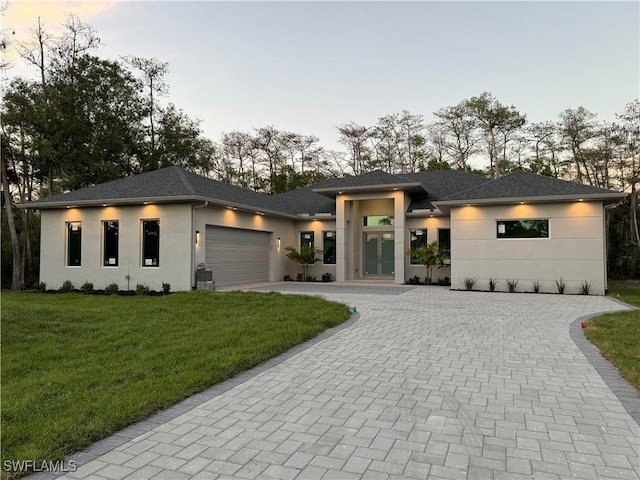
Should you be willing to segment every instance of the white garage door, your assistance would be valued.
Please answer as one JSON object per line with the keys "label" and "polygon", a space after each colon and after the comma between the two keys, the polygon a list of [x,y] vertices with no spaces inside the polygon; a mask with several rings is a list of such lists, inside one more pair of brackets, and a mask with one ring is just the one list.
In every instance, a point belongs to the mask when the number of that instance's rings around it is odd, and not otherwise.
{"label": "white garage door", "polygon": [[243,229],[212,226],[206,226],[206,237],[205,260],[209,268],[213,269],[213,276],[216,286],[226,286],[269,281],[269,258],[271,234],[267,232],[263,232]]}

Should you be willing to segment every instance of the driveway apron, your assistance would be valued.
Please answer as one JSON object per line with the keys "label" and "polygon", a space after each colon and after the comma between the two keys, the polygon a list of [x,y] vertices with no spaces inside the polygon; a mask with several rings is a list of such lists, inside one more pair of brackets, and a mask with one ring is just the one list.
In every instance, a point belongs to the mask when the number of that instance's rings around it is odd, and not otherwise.
{"label": "driveway apron", "polygon": [[129,438],[75,456],[82,463],[76,472],[67,473],[64,478],[122,479],[204,479],[227,478],[321,479],[392,478],[423,479],[529,479],[533,478],[640,479],[638,425],[570,337],[569,325],[579,317],[628,308],[605,297],[465,292],[456,292],[440,287],[377,286],[358,284],[311,284],[283,283],[261,288],[291,293],[311,293],[345,303],[362,315],[353,325],[203,402],[186,401],[181,414],[164,422],[129,427]]}

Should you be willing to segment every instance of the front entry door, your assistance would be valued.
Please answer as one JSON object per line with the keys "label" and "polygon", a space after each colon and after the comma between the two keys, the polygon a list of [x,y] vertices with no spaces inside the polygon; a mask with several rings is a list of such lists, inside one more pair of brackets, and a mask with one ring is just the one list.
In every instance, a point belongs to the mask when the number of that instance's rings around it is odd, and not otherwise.
{"label": "front entry door", "polygon": [[364,233],[364,272],[365,276],[389,276],[394,275],[394,233],[390,232],[381,232],[369,233]]}

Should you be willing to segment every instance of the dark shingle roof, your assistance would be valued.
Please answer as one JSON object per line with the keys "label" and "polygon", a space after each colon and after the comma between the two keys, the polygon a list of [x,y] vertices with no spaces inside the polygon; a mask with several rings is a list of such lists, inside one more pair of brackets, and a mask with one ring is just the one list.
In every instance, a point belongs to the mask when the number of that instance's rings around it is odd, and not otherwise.
{"label": "dark shingle roof", "polygon": [[283,207],[287,213],[297,214],[308,213],[306,214],[327,213],[335,214],[336,209],[335,200],[314,192],[313,190],[318,184],[315,185],[299,188],[278,195],[274,197]]}
{"label": "dark shingle roof", "polygon": [[179,167],[173,166],[130,177],[120,179],[62,194],[52,196],[30,203],[29,207],[40,208],[53,207],[65,204],[90,204],[102,202],[107,203],[147,199],[157,201],[171,201],[203,199],[216,200],[220,202],[253,207],[257,209],[279,212],[287,212],[286,205],[274,197],[206,178],[187,171]]}
{"label": "dark shingle roof", "polygon": [[336,178],[327,180],[312,187],[326,189],[333,188],[340,189],[338,188],[361,187],[383,185],[395,185],[406,184],[414,182],[400,175],[390,174],[380,170],[376,170],[361,175],[348,177]]}
{"label": "dark shingle roof", "polygon": [[484,177],[462,171],[454,170],[440,170],[433,171],[404,174],[402,176],[412,181],[419,181],[424,189],[428,194],[426,197],[415,197],[413,198],[408,211],[412,211],[420,209],[434,209],[433,201],[440,200],[454,193],[469,189],[475,186],[489,182],[490,180]]}
{"label": "dark shingle roof", "polygon": [[614,191],[557,179],[522,171],[517,171],[509,175],[496,180],[486,182],[472,188],[454,193],[442,198],[445,202],[498,199],[507,199],[567,196],[590,196],[598,195],[613,196],[617,195],[623,198],[624,194]]}
{"label": "dark shingle roof", "polygon": [[622,198],[625,194],[524,172],[517,172],[497,180],[492,180],[460,171],[448,170],[395,175],[377,171],[354,177],[328,179],[317,184],[272,196],[202,177],[178,167],[168,167],[162,169],[97,185],[63,194],[52,196],[23,205],[32,208],[58,208],[69,205],[93,205],[101,203],[139,203],[143,201],[170,202],[206,200],[231,206],[254,208],[258,211],[286,215],[328,213],[335,214],[335,200],[317,192],[336,192],[342,188],[361,189],[398,185],[413,193],[409,211],[434,208],[433,204],[446,206],[471,201],[486,201],[504,199],[532,199],[548,197],[577,196],[609,198]]}

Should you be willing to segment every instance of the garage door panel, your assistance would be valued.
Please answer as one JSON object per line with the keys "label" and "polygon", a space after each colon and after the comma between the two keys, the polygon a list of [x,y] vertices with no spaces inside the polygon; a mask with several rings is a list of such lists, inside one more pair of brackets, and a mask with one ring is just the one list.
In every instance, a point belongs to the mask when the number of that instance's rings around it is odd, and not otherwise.
{"label": "garage door panel", "polygon": [[269,232],[264,232],[242,229],[212,226],[207,226],[206,235],[205,260],[209,268],[213,269],[213,276],[217,286],[238,285],[248,283],[269,281],[269,257],[271,236]]}

